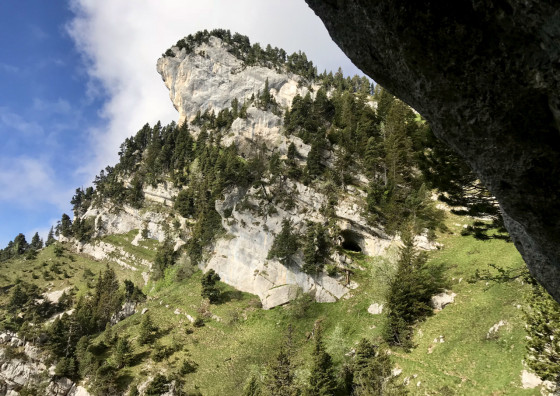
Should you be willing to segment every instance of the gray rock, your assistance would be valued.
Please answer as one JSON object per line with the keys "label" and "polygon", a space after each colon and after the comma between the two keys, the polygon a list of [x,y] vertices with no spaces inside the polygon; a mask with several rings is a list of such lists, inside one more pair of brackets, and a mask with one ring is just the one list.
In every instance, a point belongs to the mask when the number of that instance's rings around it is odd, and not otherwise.
{"label": "gray rock", "polygon": [[74,384],[71,380],[65,377],[60,378],[50,382],[46,389],[46,394],[49,396],[67,396]]}
{"label": "gray rock", "polygon": [[560,143],[560,53],[558,46],[560,36],[557,3],[531,0],[512,0],[487,7],[476,1],[465,1],[453,7],[443,7],[440,2],[395,2],[391,0],[368,2],[353,0],[339,1],[305,0],[323,21],[332,38],[357,66],[377,82],[410,105],[429,121],[435,134],[463,157],[499,202],[506,227],[533,275],[556,300],[560,301]]}
{"label": "gray rock", "polygon": [[432,297],[430,303],[433,309],[440,310],[442,309],[446,306],[454,302],[454,298],[456,297],[456,293],[454,293],[450,291],[446,291],[433,296]]}
{"label": "gray rock", "polygon": [[383,312],[384,304],[374,303],[368,307],[368,312],[373,315],[377,315],[382,313]]}
{"label": "gray rock", "polygon": [[122,306],[120,311],[115,314],[111,317],[111,324],[115,324],[127,318],[132,315],[136,312],[136,304],[135,302],[127,301]]}
{"label": "gray rock", "polygon": [[542,384],[542,379],[539,378],[535,373],[527,371],[528,370],[523,370],[521,374],[521,378],[522,386],[523,389],[532,389],[537,387]]}

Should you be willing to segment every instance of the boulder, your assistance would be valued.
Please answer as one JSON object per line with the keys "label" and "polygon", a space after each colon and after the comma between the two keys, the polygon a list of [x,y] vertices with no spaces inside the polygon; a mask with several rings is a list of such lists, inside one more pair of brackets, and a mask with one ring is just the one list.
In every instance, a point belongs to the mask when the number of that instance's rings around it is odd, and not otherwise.
{"label": "boulder", "polygon": [[537,387],[541,385],[542,381],[535,373],[527,371],[528,370],[523,370],[521,374],[521,378],[522,386],[523,389],[532,389]]}
{"label": "boulder", "polygon": [[268,308],[285,304],[294,299],[298,296],[299,289],[297,285],[287,284],[288,285],[283,285],[273,288],[268,291],[268,295],[264,298],[263,303],[263,308],[267,309]]}
{"label": "boulder", "polygon": [[450,291],[446,291],[433,296],[432,297],[430,303],[433,309],[440,310],[442,309],[449,304],[453,303],[456,296],[456,293],[454,293]]}
{"label": "boulder", "polygon": [[374,303],[368,307],[368,312],[373,315],[377,315],[382,313],[383,312],[384,304]]}

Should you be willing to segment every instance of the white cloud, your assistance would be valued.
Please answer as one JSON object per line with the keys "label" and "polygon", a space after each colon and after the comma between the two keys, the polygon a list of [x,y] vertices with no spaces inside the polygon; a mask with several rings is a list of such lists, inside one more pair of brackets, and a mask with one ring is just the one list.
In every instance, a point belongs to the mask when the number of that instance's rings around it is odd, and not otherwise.
{"label": "white cloud", "polygon": [[95,160],[81,170],[91,177],[100,169],[116,161],[119,144],[128,136],[133,134],[147,122],[152,124],[160,120],[165,124],[177,118],[166,89],[155,69],[157,58],[178,39],[202,29],[224,28],[247,35],[254,42],[281,47],[290,53],[302,49],[320,69],[335,70],[341,65],[346,74],[359,72],[333,42],[321,22],[302,0],[212,0],[135,0],[71,0],[71,7],[76,16],[68,26],[68,31],[85,60],[89,76],[97,87],[90,89],[88,93],[100,92],[108,98],[101,113],[107,124],[104,128],[91,129],[90,134]]}
{"label": "white cloud", "polygon": [[22,156],[20,157],[4,158],[0,159],[0,203],[5,202],[15,207],[27,209],[32,209],[46,203],[59,207],[61,211],[67,208],[68,197],[72,195],[73,189],[69,189],[61,184],[62,182],[56,178],[55,173],[46,160],[39,158],[31,158]]}

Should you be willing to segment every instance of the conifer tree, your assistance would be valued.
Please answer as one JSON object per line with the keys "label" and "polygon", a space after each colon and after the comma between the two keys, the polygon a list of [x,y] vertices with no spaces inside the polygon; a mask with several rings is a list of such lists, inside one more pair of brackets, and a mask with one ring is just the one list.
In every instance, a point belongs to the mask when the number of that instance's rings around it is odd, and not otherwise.
{"label": "conifer tree", "polygon": [[153,338],[154,333],[159,329],[153,323],[150,314],[146,313],[143,317],[140,325],[139,336],[137,340],[140,345],[144,345],[150,342]]}
{"label": "conifer tree", "polygon": [[430,303],[432,296],[443,291],[448,282],[443,273],[443,266],[432,266],[428,268],[426,255],[415,250],[413,237],[409,229],[402,232],[403,247],[401,248],[395,276],[390,282],[386,298],[387,302],[387,322],[384,332],[385,340],[392,345],[399,345],[409,349],[413,347],[412,332],[412,327],[416,322],[421,321],[433,313]]}
{"label": "conifer tree", "polygon": [[201,293],[203,298],[208,298],[211,303],[218,303],[220,296],[220,291],[216,284],[220,280],[220,276],[212,269],[204,274],[201,280],[202,287],[202,291]]}
{"label": "conifer tree", "polygon": [[131,344],[127,337],[122,337],[118,339],[113,356],[113,358],[116,368],[120,369],[129,365],[132,358],[133,349]]}
{"label": "conifer tree", "polygon": [[282,228],[279,234],[275,238],[268,256],[269,259],[273,258],[277,258],[283,265],[287,266],[293,264],[294,261],[293,256],[297,251],[299,247],[297,236],[293,232],[292,228],[293,228],[292,222],[288,219],[283,219],[282,224]]}
{"label": "conifer tree", "polygon": [[532,290],[528,298],[528,308],[526,312],[526,319],[527,323],[526,328],[528,336],[527,346],[527,356],[526,363],[544,380],[560,382],[560,304],[555,301],[546,291],[542,286],[537,283],[534,279],[530,278],[528,282],[532,284]]}
{"label": "conifer tree", "polygon": [[272,363],[270,364],[266,384],[266,389],[268,394],[278,396],[294,396],[298,394],[298,390],[295,381],[294,367],[291,361],[289,353],[283,345]]}
{"label": "conifer tree", "polygon": [[366,339],[362,339],[359,343],[356,349],[356,354],[352,369],[354,396],[399,396],[409,394],[403,386],[396,383],[396,377],[392,377],[392,364],[389,356],[385,351],[374,345]]}
{"label": "conifer tree", "polygon": [[255,375],[251,375],[251,376],[245,385],[243,389],[243,391],[242,395],[245,396],[260,396],[262,395],[261,386],[256,376]]}
{"label": "conifer tree", "polygon": [[30,246],[32,249],[36,250],[40,250],[43,246],[43,242],[39,235],[37,231],[32,238],[32,240]]}
{"label": "conifer tree", "polygon": [[72,236],[72,222],[70,218],[67,214],[63,214],[61,218],[60,225],[60,234],[64,237],[68,238],[68,237]]}
{"label": "conifer tree", "polygon": [[314,223],[310,222],[308,225],[304,240],[303,249],[303,260],[304,262],[302,267],[303,271],[309,274],[315,274],[321,272],[330,254],[330,245],[328,239],[327,232],[324,226],[319,223]]}
{"label": "conifer tree", "polygon": [[25,235],[21,233],[19,233],[14,239],[13,244],[13,248],[14,252],[16,255],[20,255],[24,253],[29,248],[29,244],[26,240]]}
{"label": "conifer tree", "polygon": [[336,394],[337,386],[332,359],[330,355],[326,352],[322,337],[322,331],[320,325],[317,325],[315,331],[315,341],[313,355],[313,361],[311,369],[311,373],[308,386],[306,390],[306,395],[311,396],[331,396]]}
{"label": "conifer tree", "polygon": [[52,226],[51,227],[48,234],[46,244],[45,242],[45,246],[49,246],[56,242],[56,240],[54,237],[54,230]]}

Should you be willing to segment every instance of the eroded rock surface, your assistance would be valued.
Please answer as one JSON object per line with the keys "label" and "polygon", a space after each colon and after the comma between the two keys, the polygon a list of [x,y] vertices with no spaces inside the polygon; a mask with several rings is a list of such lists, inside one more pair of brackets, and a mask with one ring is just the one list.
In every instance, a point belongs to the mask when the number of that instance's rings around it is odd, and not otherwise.
{"label": "eroded rock surface", "polygon": [[510,234],[532,273],[559,302],[560,298],[560,129],[560,11],[557,2],[509,0],[502,2],[467,1],[449,2],[444,1],[418,2],[383,0],[369,2],[363,1],[305,0],[324,22],[332,38],[360,69],[417,110],[430,122],[435,134],[464,157],[483,182],[498,199]]}

